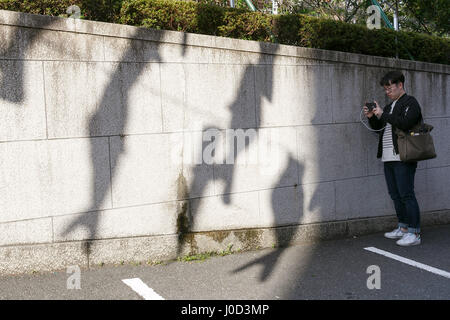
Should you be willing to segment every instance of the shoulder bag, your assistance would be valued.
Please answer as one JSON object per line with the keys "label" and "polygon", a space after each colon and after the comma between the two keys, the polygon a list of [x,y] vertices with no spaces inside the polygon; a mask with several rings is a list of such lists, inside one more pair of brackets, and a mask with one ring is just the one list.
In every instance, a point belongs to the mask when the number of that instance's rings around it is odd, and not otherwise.
{"label": "shoulder bag", "polygon": [[400,157],[400,160],[406,162],[415,162],[430,159],[436,158],[436,154],[433,139],[430,133],[434,127],[432,125],[426,124],[422,120],[411,129],[412,130],[404,131],[396,128],[396,133],[398,137],[398,145]]}

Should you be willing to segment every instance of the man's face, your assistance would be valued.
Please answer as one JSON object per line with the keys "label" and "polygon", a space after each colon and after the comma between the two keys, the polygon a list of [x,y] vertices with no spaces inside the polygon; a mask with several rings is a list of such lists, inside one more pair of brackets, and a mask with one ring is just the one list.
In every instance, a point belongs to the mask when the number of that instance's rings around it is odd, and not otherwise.
{"label": "man's face", "polygon": [[403,84],[401,83],[397,83],[399,84],[391,84],[387,86],[384,86],[384,89],[386,94],[391,100],[395,100],[398,99],[403,92]]}

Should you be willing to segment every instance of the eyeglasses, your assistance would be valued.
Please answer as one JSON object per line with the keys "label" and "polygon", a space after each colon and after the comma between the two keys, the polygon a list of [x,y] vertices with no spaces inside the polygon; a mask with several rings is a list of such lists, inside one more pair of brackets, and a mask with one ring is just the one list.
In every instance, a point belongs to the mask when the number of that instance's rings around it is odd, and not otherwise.
{"label": "eyeglasses", "polygon": [[385,86],[384,89],[385,92],[389,92],[393,90],[394,88],[395,86],[396,88],[396,84],[392,84],[389,86]]}

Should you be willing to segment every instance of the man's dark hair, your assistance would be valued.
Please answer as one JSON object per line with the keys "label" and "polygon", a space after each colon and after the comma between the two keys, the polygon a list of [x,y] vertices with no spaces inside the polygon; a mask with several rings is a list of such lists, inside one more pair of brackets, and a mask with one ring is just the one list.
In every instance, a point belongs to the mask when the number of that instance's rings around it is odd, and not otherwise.
{"label": "man's dark hair", "polygon": [[405,78],[401,71],[391,71],[384,75],[385,76],[381,79],[380,84],[382,86],[388,86],[392,84],[397,84],[401,82],[404,86]]}

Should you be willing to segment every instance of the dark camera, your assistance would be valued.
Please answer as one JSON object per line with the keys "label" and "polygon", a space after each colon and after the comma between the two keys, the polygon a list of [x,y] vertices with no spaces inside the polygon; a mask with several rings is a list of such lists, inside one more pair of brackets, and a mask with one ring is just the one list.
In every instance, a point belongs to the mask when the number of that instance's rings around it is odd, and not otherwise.
{"label": "dark camera", "polygon": [[367,102],[365,106],[367,107],[369,112],[371,112],[375,107],[376,109],[376,104],[371,102]]}

